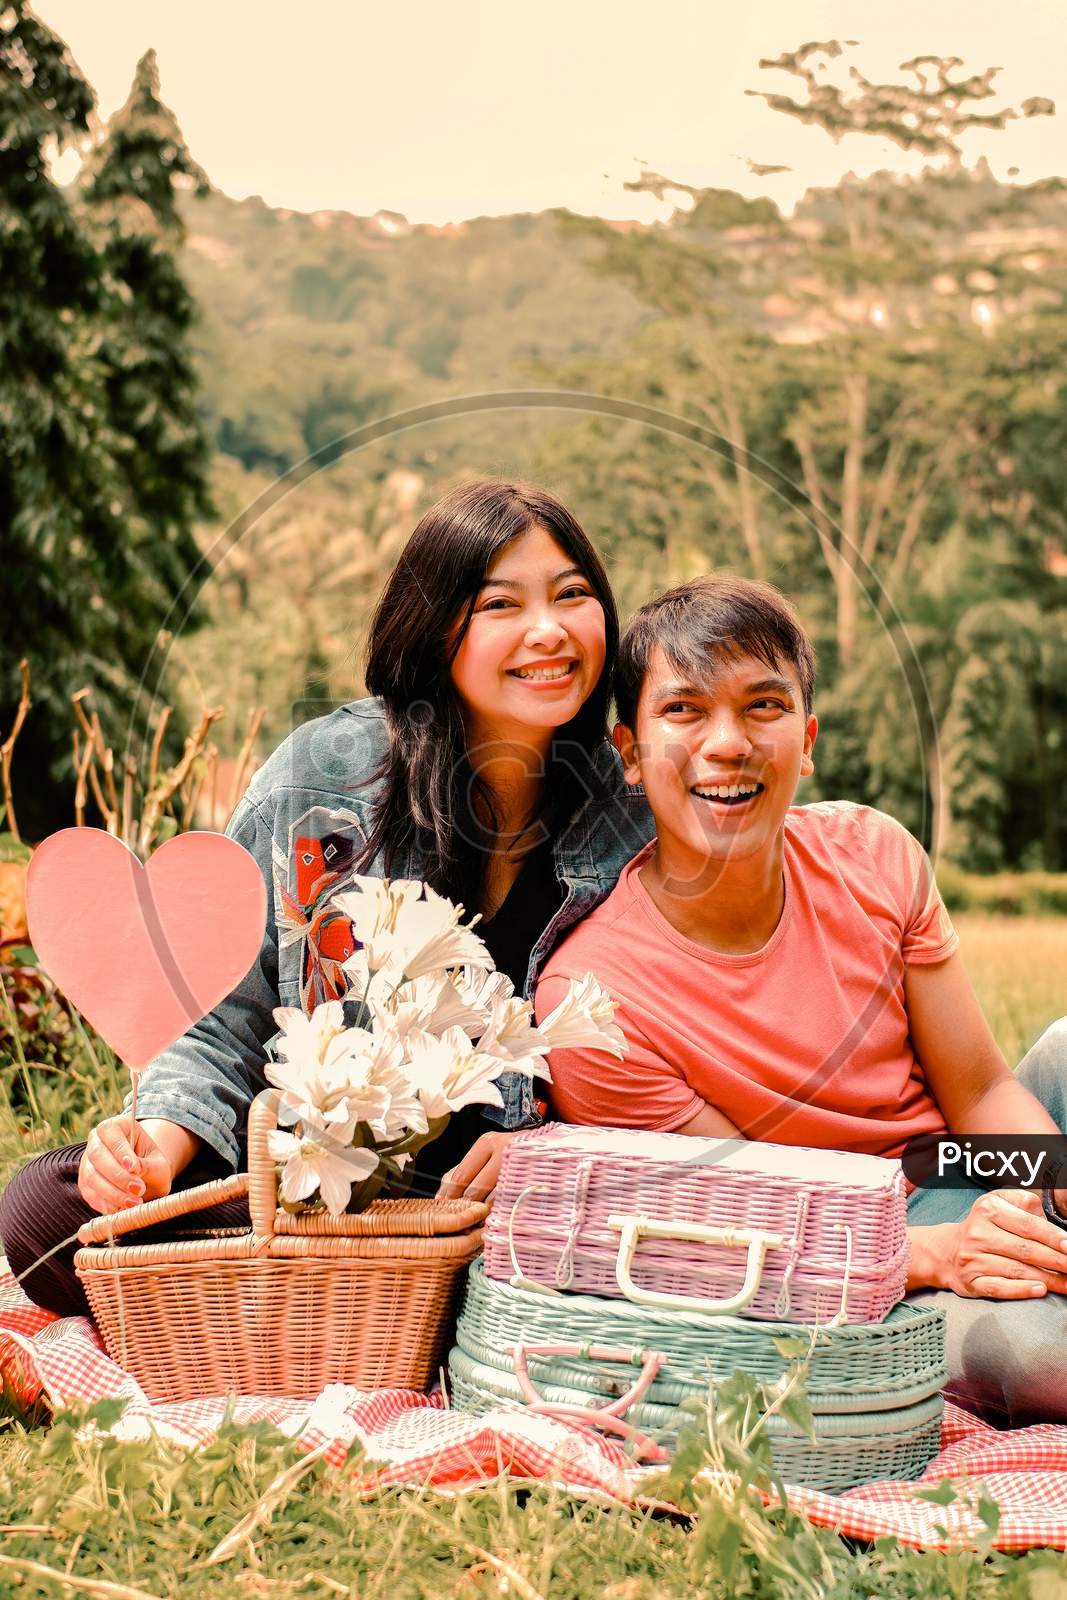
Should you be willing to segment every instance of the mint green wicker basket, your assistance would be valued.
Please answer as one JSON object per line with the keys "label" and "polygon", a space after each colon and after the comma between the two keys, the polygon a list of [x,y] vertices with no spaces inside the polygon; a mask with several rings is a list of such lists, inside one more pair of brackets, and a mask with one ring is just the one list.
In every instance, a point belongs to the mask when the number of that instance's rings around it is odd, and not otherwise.
{"label": "mint green wicker basket", "polygon": [[[867,1414],[824,1414],[815,1418],[815,1444],[777,1416],[766,1423],[775,1465],[786,1483],[836,1493],[878,1480],[902,1481],[917,1478],[938,1452],[943,1405],[939,1394],[915,1404]],[[449,1356],[449,1387],[454,1408],[477,1415],[500,1407],[522,1409],[526,1403],[516,1374],[476,1361],[457,1345]],[[676,1407],[643,1400],[635,1401],[626,1412],[626,1421],[668,1447],[675,1442],[682,1418]],[[566,1407],[589,1406],[590,1390],[565,1382],[534,1378],[535,1363],[531,1357],[529,1370],[545,1403]],[[562,1363],[555,1357],[543,1366],[557,1369]]]}
{"label": "mint green wicker basket", "polygon": [[[778,1380],[790,1364],[773,1343],[782,1338],[809,1340],[812,1331],[803,1325],[765,1322],[638,1306],[622,1299],[577,1294],[541,1295],[488,1277],[481,1259],[471,1265],[457,1326],[456,1345],[474,1362],[509,1375],[515,1372],[509,1349],[519,1343],[530,1346],[564,1341],[655,1350],[665,1358],[664,1366],[646,1393],[646,1402],[670,1408],[707,1393],[709,1380],[721,1381],[739,1369],[766,1383]],[[814,1414],[881,1413],[914,1405],[938,1393],[946,1381],[944,1313],[902,1302],[880,1323],[844,1325],[820,1331],[812,1350],[805,1388]],[[543,1362],[531,1355],[528,1368],[534,1384],[556,1383],[601,1400],[624,1393],[634,1380],[634,1367],[559,1356]]]}

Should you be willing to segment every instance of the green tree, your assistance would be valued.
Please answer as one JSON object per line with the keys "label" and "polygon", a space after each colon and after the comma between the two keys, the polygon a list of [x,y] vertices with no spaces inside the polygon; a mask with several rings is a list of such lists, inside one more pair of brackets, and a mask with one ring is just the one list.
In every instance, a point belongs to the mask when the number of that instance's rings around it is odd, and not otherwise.
{"label": "green tree", "polygon": [[105,282],[98,361],[106,393],[112,455],[124,482],[124,524],[134,572],[124,609],[132,634],[127,655],[132,667],[149,656],[161,618],[174,601],[170,630],[189,627],[198,618],[192,577],[201,559],[193,524],[212,510],[207,485],[209,447],[197,410],[197,379],[188,342],[196,310],[175,262],[185,234],[179,203],[182,192],[209,193],[208,179],[189,154],[173,113],[161,102],[155,52],[150,50],[139,60],[128,100],[108,122],[105,136],[88,157],[80,175],[81,207],[100,249]]}
{"label": "green tree", "polygon": [[0,725],[10,726],[18,693],[18,661],[25,655],[33,671],[34,710],[21,735],[15,775],[16,806],[24,830],[32,834],[55,818],[44,803],[44,772],[61,772],[69,744],[69,695],[76,675],[97,663],[105,697],[115,688],[110,665],[121,656],[122,619],[112,597],[131,577],[121,514],[120,479],[108,443],[106,395],[94,350],[94,323],[103,301],[102,260],[49,171],[49,155],[87,136],[94,96],[64,46],[21,0],[15,0],[0,14],[0,273],[5,289],[0,307],[0,564],[4,570],[5,602],[0,641]]}
{"label": "green tree", "polygon": [[191,523],[207,506],[203,475],[207,457],[195,416],[195,390],[184,339],[192,308],[163,241],[177,228],[174,185],[188,166],[161,109],[151,110],[155,86],[152,60],[142,63],[134,96],[93,161],[87,203],[73,201],[51,180],[50,154],[87,138],[94,96],[62,42],[19,0],[0,14],[0,270],[6,290],[0,315],[0,550],[7,602],[0,642],[0,726],[11,723],[21,656],[31,664],[34,706],[20,739],[14,777],[19,826],[32,838],[69,819],[71,805],[61,786],[71,775],[71,693],[86,683],[116,744],[147,705],[141,682],[148,656],[175,596],[198,559]]}

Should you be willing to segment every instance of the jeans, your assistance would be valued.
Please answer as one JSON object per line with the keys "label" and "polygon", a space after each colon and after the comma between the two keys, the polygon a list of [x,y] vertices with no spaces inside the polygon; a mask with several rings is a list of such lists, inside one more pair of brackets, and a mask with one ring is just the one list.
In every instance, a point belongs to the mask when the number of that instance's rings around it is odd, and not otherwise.
{"label": "jeans", "polygon": [[[907,1297],[914,1305],[938,1307],[945,1313],[949,1378],[945,1395],[999,1427],[1019,1427],[1038,1422],[1067,1422],[1067,1296],[1052,1292],[1037,1300],[1009,1301],[965,1298],[944,1290],[921,1290]],[[1067,1019],[1054,1022],[1020,1062],[1017,1077],[1043,1105],[1060,1129],[1067,1133]],[[908,1199],[908,1224],[917,1226],[962,1220],[983,1190],[976,1188],[946,1190],[916,1189]]]}

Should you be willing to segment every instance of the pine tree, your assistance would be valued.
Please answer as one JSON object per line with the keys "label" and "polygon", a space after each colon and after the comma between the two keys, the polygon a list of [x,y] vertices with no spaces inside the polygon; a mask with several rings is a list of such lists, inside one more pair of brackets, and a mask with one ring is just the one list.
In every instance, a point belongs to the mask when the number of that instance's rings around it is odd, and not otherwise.
{"label": "pine tree", "polygon": [[188,626],[195,585],[187,583],[199,561],[193,521],[208,509],[206,444],[196,416],[194,376],[186,342],[193,309],[172,257],[181,236],[177,190],[183,180],[203,189],[207,182],[189,158],[172,117],[158,101],[154,59],[142,61],[132,95],[91,160],[81,203],[70,200],[49,176],[51,152],[88,139],[94,96],[62,41],[36,18],[24,0],[15,0],[0,12],[0,319],[0,557],[6,601],[0,631],[0,731],[11,725],[18,693],[20,657],[30,660],[34,707],[20,737],[13,782],[20,829],[30,839],[70,820],[71,692],[87,684],[114,741],[150,708],[160,627]]}
{"label": "pine tree", "polygon": [[[10,727],[18,694],[20,657],[30,659],[35,707],[20,739],[15,775],[16,802],[23,831],[31,836],[49,822],[42,779],[60,774],[69,748],[70,709],[67,697],[90,662],[111,662],[121,622],[111,597],[130,578],[118,495],[119,479],[108,445],[106,396],[94,354],[93,322],[102,302],[102,262],[63,193],[49,177],[48,156],[87,135],[94,96],[63,44],[20,0],[13,0],[0,14],[0,277],[5,289],[0,304],[0,566],[4,573],[3,625],[0,629],[0,727]],[[109,671],[100,682],[106,697],[114,682]]]}
{"label": "pine tree", "polygon": [[[209,448],[196,408],[197,384],[188,340],[196,311],[174,259],[185,235],[178,201],[181,189],[209,193],[207,177],[190,156],[174,114],[161,102],[155,52],[150,50],[140,59],[126,104],[109,121],[104,139],[85,164],[80,181],[84,214],[102,252],[105,286],[99,359],[106,389],[115,460],[124,482],[126,530],[137,572],[128,616],[138,635],[136,648],[147,666],[161,615],[174,603],[168,622],[169,633],[196,624],[195,580],[200,554],[193,532],[194,522],[211,511],[207,482]],[[159,677],[160,658],[151,677]]]}

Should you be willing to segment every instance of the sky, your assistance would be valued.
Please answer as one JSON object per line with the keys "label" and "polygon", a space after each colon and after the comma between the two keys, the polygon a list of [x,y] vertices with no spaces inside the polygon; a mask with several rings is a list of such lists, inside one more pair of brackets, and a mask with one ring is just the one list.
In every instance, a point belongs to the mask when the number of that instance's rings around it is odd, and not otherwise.
{"label": "sky", "polygon": [[[971,143],[967,154],[986,154],[998,175],[1018,166],[1021,182],[1067,172],[1067,8],[1058,0],[748,0],[654,0],[299,0],[36,0],[36,11],[70,46],[106,117],[124,101],[138,57],[150,46],[157,50],[163,97],[178,117],[192,153],[217,187],[236,199],[259,194],[269,205],[299,210],[396,211],[419,223],[558,207],[615,218],[666,217],[672,205],[622,188],[645,166],[690,184],[767,194],[788,209],[810,184],[832,184],[845,172],[907,167],[910,161],[890,143],[852,135],[836,146],[824,133],[772,112],[745,89],[789,90],[796,80],[758,69],[758,61],[811,39],[849,38],[861,42],[852,57],[868,77],[893,76],[898,63],[917,54],[956,54],[973,70],[1002,65],[1001,89],[1009,102],[1043,94],[1059,103],[1060,116],[1029,120]],[[756,178],[745,159],[793,168],[781,176]]]}

